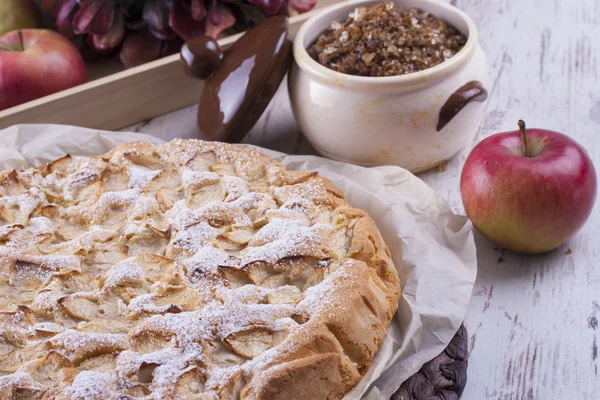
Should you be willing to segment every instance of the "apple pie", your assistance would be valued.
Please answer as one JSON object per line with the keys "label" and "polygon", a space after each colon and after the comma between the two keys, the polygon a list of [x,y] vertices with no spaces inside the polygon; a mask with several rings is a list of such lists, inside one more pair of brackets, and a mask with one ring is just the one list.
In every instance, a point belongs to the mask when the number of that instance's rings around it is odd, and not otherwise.
{"label": "apple pie", "polygon": [[0,399],[205,399],[340,399],[362,378],[382,343],[398,302],[400,291],[398,276],[380,232],[366,212],[350,207],[340,189],[316,173],[289,171],[267,156],[243,146],[191,140],[175,140],[158,147],[145,143],[126,143],[99,157],[64,157],[38,168],[0,173]]}

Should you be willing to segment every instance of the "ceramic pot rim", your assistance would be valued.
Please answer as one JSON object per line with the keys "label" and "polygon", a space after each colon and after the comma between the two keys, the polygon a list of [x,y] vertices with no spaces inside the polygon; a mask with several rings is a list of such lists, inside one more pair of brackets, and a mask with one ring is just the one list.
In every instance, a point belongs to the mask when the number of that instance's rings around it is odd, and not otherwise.
{"label": "ceramic pot rim", "polygon": [[[322,31],[315,32],[315,25],[321,25],[325,19],[328,27],[334,19],[333,15],[338,14],[342,10],[346,10],[346,15],[357,7],[382,3],[382,0],[359,0],[349,2],[345,1],[325,8],[304,23],[295,37],[293,51],[296,64],[305,72],[321,82],[334,86],[358,88],[365,88],[401,91],[407,91],[430,85],[452,75],[464,66],[474,55],[478,42],[478,30],[473,20],[464,12],[456,7],[438,0],[420,0],[417,7],[436,15],[444,13],[462,21],[467,28],[467,41],[465,45],[456,55],[436,66],[417,72],[404,75],[385,77],[369,77],[344,74],[325,67],[310,57],[306,49],[307,36],[311,43]],[[404,0],[392,0],[396,3],[402,4]]]}

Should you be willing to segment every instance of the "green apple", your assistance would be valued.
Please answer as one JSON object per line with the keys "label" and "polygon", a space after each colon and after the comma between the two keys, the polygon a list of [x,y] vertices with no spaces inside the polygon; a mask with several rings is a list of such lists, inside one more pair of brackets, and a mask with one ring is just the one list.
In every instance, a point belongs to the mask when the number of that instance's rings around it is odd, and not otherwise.
{"label": "green apple", "polygon": [[10,31],[18,29],[33,28],[37,28],[41,26],[41,15],[36,5],[33,0],[0,0],[0,36]]}

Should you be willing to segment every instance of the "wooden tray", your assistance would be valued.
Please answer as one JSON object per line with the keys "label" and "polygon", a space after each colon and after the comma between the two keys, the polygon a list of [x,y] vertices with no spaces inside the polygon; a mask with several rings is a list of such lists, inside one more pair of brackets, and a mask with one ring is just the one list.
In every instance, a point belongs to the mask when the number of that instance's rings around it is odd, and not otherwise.
{"label": "wooden tray", "polygon": [[[88,73],[91,79],[88,83],[23,104],[11,108],[0,112],[0,129],[23,123],[50,123],[74,125],[97,129],[114,130],[197,103],[199,98],[202,82],[188,77],[184,73],[179,61],[179,55],[175,54],[134,68],[114,73],[122,68],[114,60],[88,66]],[[335,3],[340,0],[318,0],[317,6],[310,12],[292,17],[289,21],[290,34],[294,35],[303,23],[319,10]],[[242,33],[219,40],[219,44],[225,49],[237,40]]]}

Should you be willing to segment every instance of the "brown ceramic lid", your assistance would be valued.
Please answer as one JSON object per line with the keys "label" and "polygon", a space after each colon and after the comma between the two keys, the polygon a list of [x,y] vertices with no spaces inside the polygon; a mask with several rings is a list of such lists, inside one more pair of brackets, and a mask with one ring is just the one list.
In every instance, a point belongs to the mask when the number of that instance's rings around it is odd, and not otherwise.
{"label": "brown ceramic lid", "polygon": [[292,47],[287,30],[287,19],[281,15],[268,20],[247,32],[227,50],[223,53],[215,41],[207,37],[194,38],[186,43],[181,50],[181,60],[187,73],[193,77],[205,80],[200,96],[198,116],[199,139],[234,142],[241,141],[258,120],[277,90],[289,68],[292,58]]}

